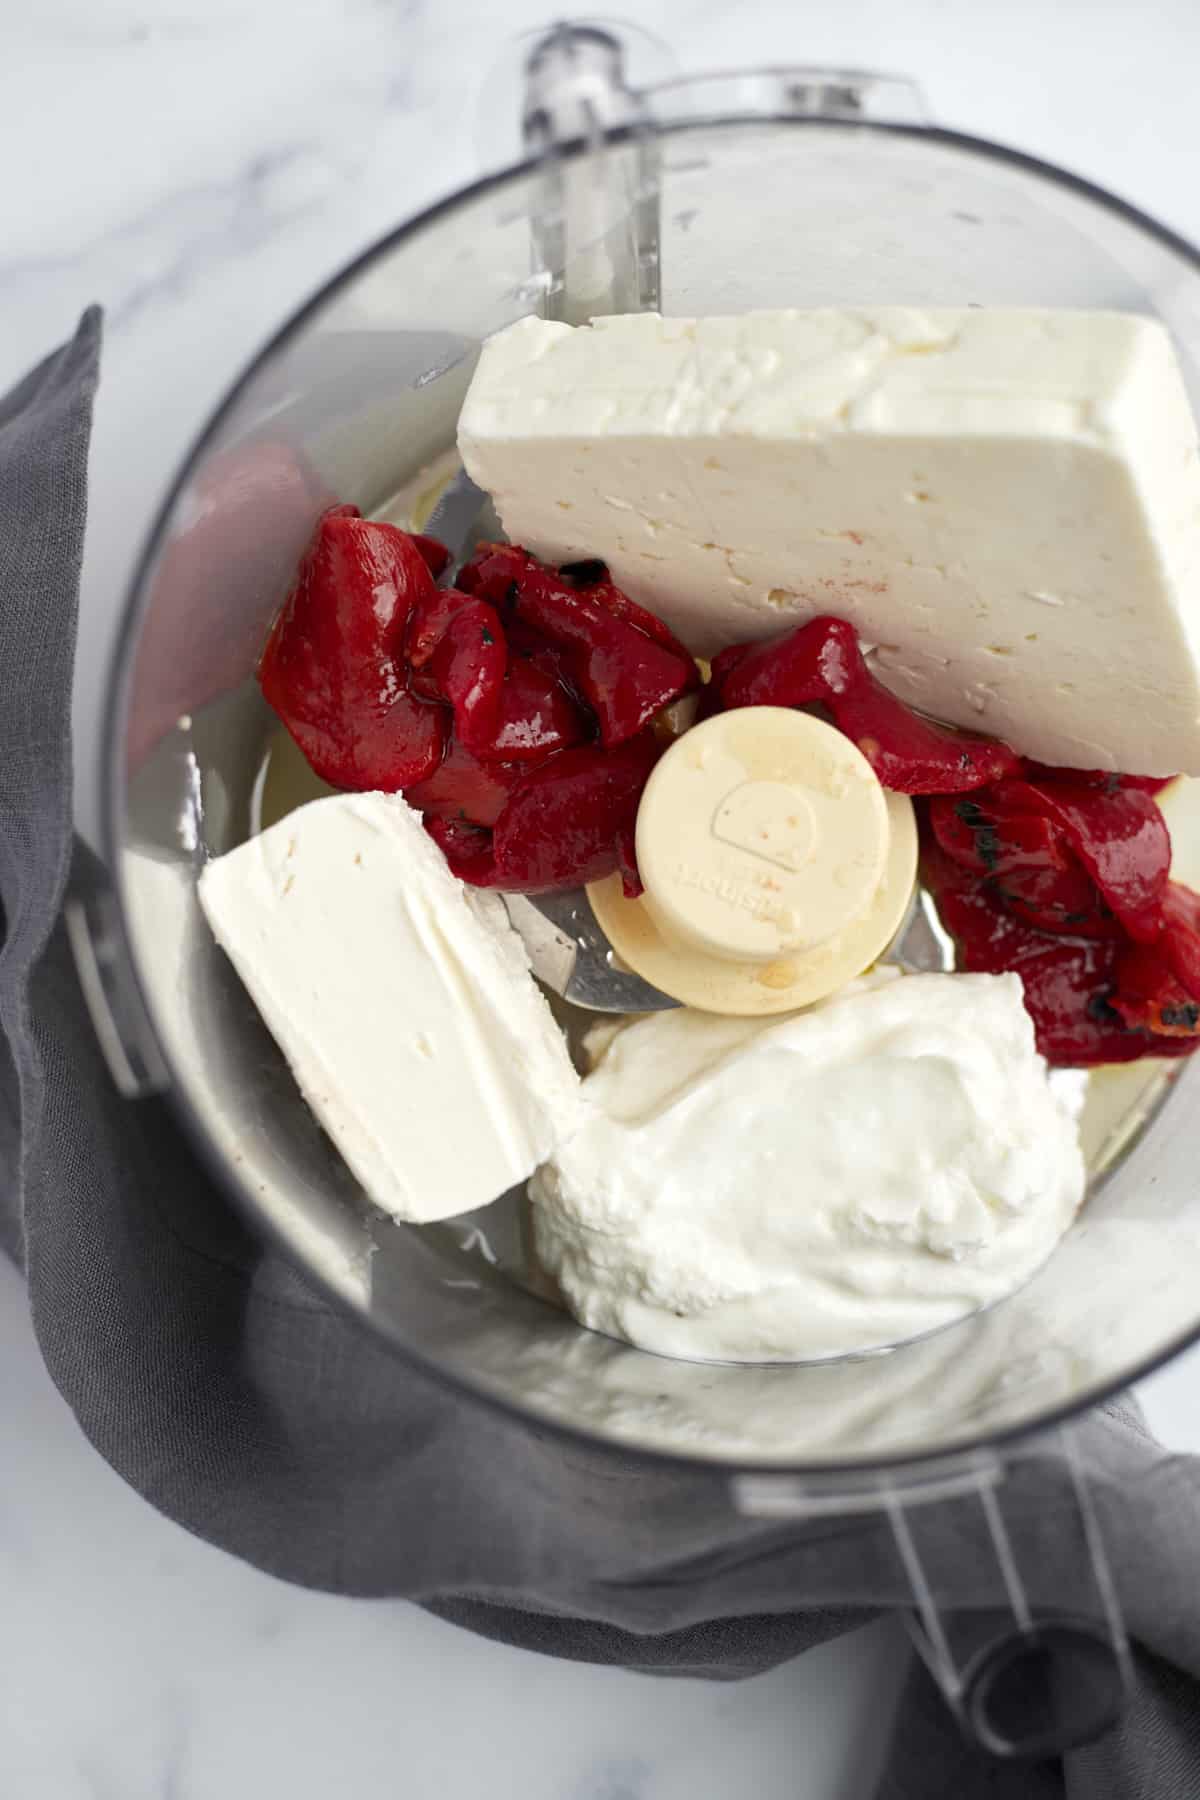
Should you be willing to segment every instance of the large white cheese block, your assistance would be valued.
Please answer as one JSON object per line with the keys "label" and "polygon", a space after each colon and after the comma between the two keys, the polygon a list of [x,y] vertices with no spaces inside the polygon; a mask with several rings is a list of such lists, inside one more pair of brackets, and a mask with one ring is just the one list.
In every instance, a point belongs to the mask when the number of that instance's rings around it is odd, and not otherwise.
{"label": "large white cheese block", "polygon": [[459,447],[470,475],[493,494],[508,537],[553,560],[602,557],[622,588],[665,618],[699,655],[736,640],[768,638],[822,612],[850,619],[875,647],[875,668],[891,689],[931,715],[1007,739],[1024,753],[1053,763],[1155,774],[1200,773],[1200,469],[1195,426],[1168,335],[1156,321],[1106,312],[894,308],[763,312],[699,320],[641,315],[602,318],[583,328],[526,318],[486,342],[460,418]]}
{"label": "large white cheese block", "polygon": [[561,1034],[530,972],[527,956],[498,895],[468,890],[452,875],[412,809],[398,796],[356,793],[313,801],[206,867],[198,891],[210,925],[283,1051],[312,1110],[372,1200],[400,1219],[428,1222],[485,1205],[528,1177],[575,1121],[580,1085]]}

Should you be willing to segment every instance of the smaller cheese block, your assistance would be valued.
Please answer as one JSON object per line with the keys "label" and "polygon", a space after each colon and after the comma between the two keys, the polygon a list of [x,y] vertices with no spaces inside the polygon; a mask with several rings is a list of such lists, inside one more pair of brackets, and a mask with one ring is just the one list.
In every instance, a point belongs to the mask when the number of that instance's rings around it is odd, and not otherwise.
{"label": "smaller cheese block", "polygon": [[416,813],[398,795],[344,794],[312,802],[206,867],[198,887],[205,915],[289,1063],[308,1104],[372,1200],[401,1220],[432,1221],[484,1206],[527,1178],[576,1120],[580,1086],[563,1039],[531,974],[527,956],[498,895],[471,891],[451,875]]}
{"label": "smaller cheese block", "polygon": [[492,494],[508,536],[549,561],[603,558],[617,583],[706,657],[731,642],[772,638],[821,613],[847,618],[874,649],[873,669],[899,697],[936,718],[993,735],[1045,763],[1158,775],[1200,772],[1200,468],[1195,425],[1170,339],[1160,323],[1139,316],[1087,311],[879,307],[776,311],[707,319],[613,316],[582,327],[525,318],[487,341],[460,416],[459,447],[469,475]]}

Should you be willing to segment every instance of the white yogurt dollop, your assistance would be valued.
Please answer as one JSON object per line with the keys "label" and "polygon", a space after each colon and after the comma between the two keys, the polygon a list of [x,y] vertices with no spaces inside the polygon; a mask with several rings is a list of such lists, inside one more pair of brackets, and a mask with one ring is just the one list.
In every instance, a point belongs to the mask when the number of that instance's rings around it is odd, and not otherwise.
{"label": "white yogurt dollop", "polygon": [[764,1360],[826,1357],[894,1343],[954,1321],[1018,1287],[1049,1255],[1083,1199],[1085,1172],[1072,1100],[1052,1086],[1034,1042],[1018,976],[927,974],[865,983],[801,1014],[767,1021],[715,1016],[685,1009],[649,1015],[616,1034],[584,1084],[585,1118],[531,1184],[537,1248],[583,1324],[663,1354],[709,1359]]}

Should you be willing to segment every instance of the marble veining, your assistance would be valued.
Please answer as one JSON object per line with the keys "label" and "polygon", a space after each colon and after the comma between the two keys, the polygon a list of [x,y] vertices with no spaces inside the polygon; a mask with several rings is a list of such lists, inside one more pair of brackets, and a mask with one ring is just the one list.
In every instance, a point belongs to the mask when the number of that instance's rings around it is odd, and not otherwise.
{"label": "marble veining", "polygon": [[[354,1602],[289,1589],[185,1535],[125,1488],[84,1441],[39,1363],[16,1274],[0,1267],[0,1794],[24,1800],[248,1800],[248,1796],[550,1800],[866,1800],[904,1657],[896,1631],[882,1626],[809,1654],[800,1664],[735,1687],[672,1683],[557,1663],[472,1639],[404,1604]],[[293,306],[342,263],[407,215],[509,154],[515,138],[502,80],[518,61],[513,39],[563,10],[544,0],[88,0],[0,11],[0,140],[6,176],[0,251],[0,391],[69,330],[89,300],[107,305],[108,339],[96,420],[76,702],[77,815],[93,831],[100,686],[131,561],[173,466],[238,368]],[[916,76],[938,120],[1014,143],[1080,170],[1200,240],[1194,77],[1200,34],[1194,0],[1145,0],[1131,35],[1129,7],[1114,0],[1079,9],[1015,0],[1003,8],[958,8],[948,0],[850,0],[808,9],[783,0],[643,0],[629,11],[691,71],[785,61],[876,66]],[[1172,1445],[1200,1447],[1193,1399],[1200,1361],[1182,1359],[1144,1390],[1152,1421]]]}

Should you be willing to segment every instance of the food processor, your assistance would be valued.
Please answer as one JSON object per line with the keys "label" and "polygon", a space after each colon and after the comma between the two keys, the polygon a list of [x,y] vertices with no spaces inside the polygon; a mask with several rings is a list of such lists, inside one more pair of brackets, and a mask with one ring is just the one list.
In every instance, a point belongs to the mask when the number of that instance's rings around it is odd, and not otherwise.
{"label": "food processor", "polygon": [[[396,1347],[400,1381],[405,1358],[479,1403],[640,1462],[720,1479],[743,1515],[780,1521],[882,1512],[912,1587],[914,1638],[966,1728],[997,1754],[1036,1754],[1095,1735],[1118,1710],[1130,1660],[1086,1486],[1075,1480],[1080,1553],[1070,1610],[1047,1617],[1029,1604],[1004,1518],[1015,1467],[1051,1439],[1074,1470],[1071,1419],[1200,1338],[1200,1212],[1189,1129],[1200,1073],[1187,1062],[1094,1079],[1108,1138],[1083,1211],[1049,1262],[1020,1292],[954,1325],[887,1351],[806,1364],[700,1364],[658,1357],[584,1330],[524,1281],[519,1203],[429,1228],[400,1224],[374,1209],[307,1111],[282,1057],[205,925],[195,898],[199,868],[245,839],[261,818],[273,722],[253,676],[267,629],[319,513],[336,500],[382,515],[424,482],[442,527],[470,533],[484,498],[454,471],[455,424],[482,339],[531,311],[575,323],[598,313],[736,314],[756,308],[891,304],[1068,307],[1146,312],[1167,324],[1196,400],[1200,344],[1200,268],[1193,248],[1119,200],[1034,158],[933,125],[912,82],[862,71],[782,68],[628,85],[618,36],[596,26],[562,26],[535,42],[526,58],[522,158],[405,223],[310,298],[259,355],[206,425],[152,528],[126,610],[107,701],[103,810],[110,883],[72,892],[67,922],[94,1022],[117,1084],[131,1098],[166,1091],[224,1189],[320,1286]],[[925,1503],[957,1494],[978,1497],[1010,1611],[983,1650],[963,1647],[920,1527]],[[1023,1680],[1044,1696],[1032,1710],[1011,1700]]]}

